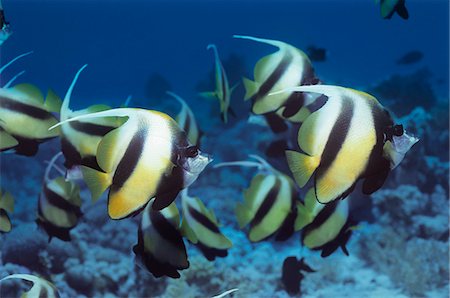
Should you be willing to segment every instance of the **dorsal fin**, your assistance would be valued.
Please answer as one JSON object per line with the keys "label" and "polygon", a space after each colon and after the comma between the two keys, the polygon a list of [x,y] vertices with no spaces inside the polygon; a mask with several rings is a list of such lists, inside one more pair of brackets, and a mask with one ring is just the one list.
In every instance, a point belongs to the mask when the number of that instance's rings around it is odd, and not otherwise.
{"label": "dorsal fin", "polygon": [[258,42],[267,44],[280,48],[280,49],[287,46],[291,46],[283,42],[276,40],[260,38],[250,36],[238,35],[233,35],[234,38],[245,39],[252,40]]}
{"label": "dorsal fin", "polygon": [[23,54],[19,55],[10,61],[0,68],[0,74],[8,67],[16,61],[34,52],[32,51],[28,51],[30,52],[27,52]]}
{"label": "dorsal fin", "polygon": [[74,78],[64,98],[64,100],[61,106],[60,115],[61,122],[62,121],[67,120],[71,111],[69,107],[71,94],[80,74],[87,66],[87,64],[85,64],[79,69]]}

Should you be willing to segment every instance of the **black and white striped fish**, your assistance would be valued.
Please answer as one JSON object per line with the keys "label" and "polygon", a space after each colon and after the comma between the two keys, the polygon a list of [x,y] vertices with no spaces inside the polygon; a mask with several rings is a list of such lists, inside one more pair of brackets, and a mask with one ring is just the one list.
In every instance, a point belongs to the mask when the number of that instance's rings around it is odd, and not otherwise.
{"label": "black and white striped fish", "polygon": [[138,232],[138,243],[132,248],[136,256],[136,264],[151,272],[157,278],[164,276],[175,278],[180,278],[179,270],[183,270],[189,268],[189,263],[185,246],[180,229],[180,218],[178,210],[174,202],[167,207],[159,211],[153,210],[152,205],[156,199],[152,199],[142,213],[142,217]]}
{"label": "black and white striped fish", "polygon": [[[98,145],[103,137],[109,132],[118,127],[121,123],[117,118],[95,118],[70,122],[61,125],[61,148],[66,160],[64,165],[70,170],[73,166],[83,165],[97,170],[102,171],[96,160],[96,154]],[[75,112],[71,111],[69,107],[71,95],[76,82],[81,72],[87,65],[84,65],[77,73],[72,82],[65,96],[63,103],[61,107],[60,116],[61,122],[71,118],[86,114],[109,110],[111,107],[104,105],[95,105]]]}
{"label": "black and white striped fish", "polygon": [[9,215],[11,213],[14,211],[14,199],[10,192],[3,192],[0,188],[0,233],[6,233],[11,231],[12,227],[11,221]]}
{"label": "black and white striped fish", "polygon": [[252,99],[253,104],[252,108],[252,112],[256,114],[265,114],[274,112],[280,117],[289,121],[298,123],[303,121],[309,114],[309,110],[305,107],[315,101],[316,96],[293,92],[287,92],[269,96],[269,94],[289,87],[303,85],[317,84],[319,81],[315,76],[314,70],[310,61],[306,54],[300,50],[284,42],[247,36],[234,35],[235,38],[247,39],[271,45],[280,49],[276,52],[261,58],[256,64],[254,70],[254,82],[244,77],[243,80],[246,91],[245,100]]}
{"label": "black and white striped fish", "polygon": [[62,173],[56,178],[50,180],[50,172],[53,168],[57,159],[61,154],[59,153],[52,158],[46,169],[42,188],[38,202],[38,213],[37,224],[45,230],[49,237],[49,242],[53,236],[64,241],[71,241],[70,230],[76,226],[82,214],[80,207],[82,202],[80,196],[80,189],[78,185],[72,181],[66,181]]}
{"label": "black and white striped fish", "polygon": [[34,283],[30,290],[24,293],[19,297],[24,298],[33,298],[37,297],[42,298],[59,298],[60,294],[54,284],[42,278],[33,275],[27,274],[14,274],[7,276],[0,280],[0,282],[10,279],[20,279],[28,281]]}
{"label": "black and white striped fish", "polygon": [[254,155],[249,156],[254,158],[258,161],[247,161],[229,162],[215,165],[215,167],[228,166],[251,166],[259,168],[259,172],[252,180],[249,188],[244,191],[244,202],[237,204],[235,211],[240,228],[250,225],[248,238],[254,242],[260,241],[278,232],[277,236],[277,240],[285,240],[291,236],[293,232],[294,222],[296,216],[295,203],[298,194],[296,190],[294,181],[288,176],[276,170],[263,159]]}
{"label": "black and white striped fish", "polygon": [[321,204],[315,199],[313,187],[311,188],[306,195],[304,204],[298,203],[298,214],[295,225],[296,230],[303,229],[302,236],[302,244],[309,249],[321,251],[321,256],[326,257],[330,255],[340,247],[345,254],[349,255],[346,245],[350,238],[355,227],[354,222],[350,219],[349,212],[349,200],[337,200],[327,204]]}
{"label": "black and white striped fish", "polygon": [[[48,91],[45,101],[41,91],[36,87],[30,84],[19,84],[12,87],[8,87],[17,76],[16,75],[13,79],[0,89],[0,127],[4,136],[9,135],[0,141],[0,151],[14,149],[17,154],[31,156],[37,153],[39,144],[53,138],[59,136],[59,130],[49,131],[48,128],[59,121],[52,115],[52,112],[59,112],[61,101],[59,97],[51,90]],[[0,69],[0,73],[14,61],[31,53],[30,52],[17,57]]]}
{"label": "black and white striped fish", "polygon": [[60,125],[68,122],[107,117],[128,117],[124,124],[108,133],[100,142],[98,146],[96,160],[102,171],[97,171],[87,167],[82,167],[83,177],[89,188],[94,200],[100,197],[105,190],[109,187],[108,204],[108,214],[113,219],[121,219],[140,212],[152,198],[157,197],[152,205],[155,210],[160,210],[169,205],[173,202],[180,190],[192,184],[210,161],[210,157],[200,154],[199,148],[190,144],[185,133],[181,130],[176,122],[166,114],[151,110],[124,108],[119,108],[106,111],[83,115],[72,118],[58,124]]}
{"label": "black and white striped fish", "polygon": [[213,212],[207,209],[203,203],[199,198],[190,197],[185,188],[181,193],[182,213],[183,211],[182,230],[184,235],[201,250],[203,254],[209,261],[213,261],[217,257],[226,257],[228,253],[227,251],[232,245],[231,241],[221,233],[218,222]]}
{"label": "black and white striped fish", "polygon": [[194,114],[186,102],[179,96],[172,92],[168,91],[167,94],[171,96],[177,100],[181,105],[181,110],[178,114],[175,119],[178,124],[182,130],[186,133],[189,140],[192,145],[200,146],[200,141],[202,134],[200,130]]}
{"label": "black and white striped fish", "polygon": [[355,185],[360,179],[364,179],[363,192],[370,195],[382,186],[390,171],[400,163],[406,153],[419,139],[406,134],[401,125],[394,125],[392,118],[384,107],[372,96],[366,93],[344,87],[322,85],[300,86],[287,89],[287,91],[313,92],[326,95],[328,99],[320,109],[310,115],[298,130],[298,144],[303,153],[292,151],[286,151],[287,161],[297,183],[302,188],[313,175],[314,193],[318,201],[322,203],[327,203],[340,198],[344,198],[353,191]]}
{"label": "black and white striped fish", "polygon": [[228,119],[228,112],[234,115],[234,113],[230,106],[231,104],[231,96],[233,91],[237,85],[230,88],[229,82],[224,68],[220,60],[218,53],[217,48],[213,43],[207,46],[208,50],[213,48],[215,59],[215,83],[216,87],[215,91],[211,92],[203,92],[200,94],[206,97],[215,98],[219,100],[220,106],[220,112],[221,118],[224,123],[227,123]]}

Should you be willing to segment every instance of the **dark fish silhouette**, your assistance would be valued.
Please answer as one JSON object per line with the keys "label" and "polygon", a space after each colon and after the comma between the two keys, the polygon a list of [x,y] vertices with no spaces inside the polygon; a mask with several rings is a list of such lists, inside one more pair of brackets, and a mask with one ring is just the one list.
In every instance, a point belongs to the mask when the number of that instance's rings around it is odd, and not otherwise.
{"label": "dark fish silhouette", "polygon": [[304,262],[304,258],[301,258],[299,262],[296,257],[292,256],[286,258],[283,263],[282,274],[282,281],[285,288],[288,293],[293,296],[299,294],[300,290],[301,282],[304,276],[301,271],[306,272],[317,272]]}
{"label": "dark fish silhouette", "polygon": [[408,19],[409,18],[409,14],[406,8],[405,4],[405,0],[381,0],[380,3],[381,15],[383,19],[391,19],[391,18],[395,12],[401,17],[404,19]]}
{"label": "dark fish silhouette", "polygon": [[423,57],[424,56],[422,52],[415,50],[413,51],[407,52],[407,53],[397,60],[397,64],[403,65],[408,64],[413,64],[419,62]]}
{"label": "dark fish silhouette", "polygon": [[307,48],[307,52],[306,50],[308,56],[311,61],[321,62],[326,61],[327,57],[327,50],[324,48],[319,48],[311,45]]}

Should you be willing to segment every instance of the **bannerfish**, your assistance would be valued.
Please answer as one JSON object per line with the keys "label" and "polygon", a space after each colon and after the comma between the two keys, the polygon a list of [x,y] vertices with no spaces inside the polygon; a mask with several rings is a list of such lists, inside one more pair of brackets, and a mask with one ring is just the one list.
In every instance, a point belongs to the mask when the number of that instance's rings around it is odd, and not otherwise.
{"label": "bannerfish", "polygon": [[23,293],[20,297],[23,298],[32,298],[36,297],[55,298],[59,298],[60,294],[54,284],[42,278],[33,275],[27,274],[14,274],[7,276],[0,280],[0,282],[10,279],[20,279],[28,281],[33,283],[33,285],[29,291]]}
{"label": "bannerfish", "polygon": [[307,49],[307,54],[309,58],[311,61],[320,62],[326,61],[327,57],[327,50],[324,48],[320,48],[313,45],[310,45]]}
{"label": "bannerfish", "polygon": [[282,276],[281,280],[286,290],[291,296],[298,295],[300,292],[301,286],[301,282],[304,277],[302,271],[311,273],[316,271],[309,266],[304,260],[304,257],[299,260],[295,256],[290,256],[285,259],[283,263],[282,270]]}
{"label": "bannerfish", "polygon": [[227,123],[228,119],[228,112],[235,116],[234,111],[230,108],[231,101],[231,97],[232,93],[237,85],[230,88],[227,76],[218,54],[217,47],[213,44],[209,44],[207,47],[208,50],[213,48],[215,59],[215,80],[216,90],[212,92],[205,92],[199,93],[203,96],[209,98],[215,98],[219,100],[220,106],[220,112],[221,118],[224,123]]}
{"label": "bannerfish", "polygon": [[334,200],[344,198],[352,191],[359,180],[364,179],[362,190],[364,194],[370,194],[381,188],[389,173],[393,169],[399,164],[409,149],[419,140],[407,134],[401,125],[395,125],[389,113],[378,101],[375,97],[363,92],[343,87],[326,85],[290,87],[287,91],[313,92],[326,95],[328,99],[322,107],[307,118],[298,131],[298,144],[303,153],[290,150],[286,151],[287,162],[299,187],[304,187],[313,175],[314,194],[319,202],[328,203]]}
{"label": "bannerfish", "polygon": [[0,0],[0,46],[7,40],[12,33],[10,29],[10,24],[5,18],[5,17],[4,11],[2,5],[2,1]]}
{"label": "bannerfish", "polygon": [[327,204],[322,204],[316,201],[312,187],[308,192],[305,198],[305,204],[298,203],[298,214],[295,225],[295,230],[303,229],[302,236],[302,244],[309,249],[321,251],[321,256],[326,257],[330,255],[340,247],[347,256],[349,255],[346,245],[350,238],[354,229],[356,228],[355,223],[349,216],[349,200],[337,200]]}
{"label": "bannerfish", "polygon": [[238,166],[255,167],[259,170],[258,173],[252,180],[249,188],[244,191],[244,202],[237,204],[235,211],[238,222],[241,229],[248,225],[250,226],[248,238],[253,242],[258,242],[278,232],[276,239],[281,241],[289,238],[292,234],[296,215],[295,204],[298,194],[296,190],[294,181],[288,176],[276,170],[261,157],[254,155],[249,155],[257,161],[239,161],[222,163],[215,165],[215,168],[225,166]]}
{"label": "bannerfish", "polygon": [[111,219],[122,219],[140,212],[151,199],[155,197],[155,201],[151,206],[156,210],[160,210],[169,205],[174,201],[180,190],[192,184],[211,160],[208,156],[201,154],[199,148],[190,144],[185,133],[171,117],[164,113],[152,110],[125,108],[119,108],[111,110],[82,115],[61,122],[53,127],[69,122],[106,117],[125,117],[129,118],[121,126],[105,135],[99,143],[96,156],[96,160],[102,171],[97,171],[88,167],[82,166],[83,177],[92,195],[93,200],[97,200],[105,190],[109,187],[108,202],[108,213]]}
{"label": "bannerfish", "polygon": [[217,257],[226,257],[228,253],[227,251],[232,245],[231,241],[221,233],[218,222],[213,212],[207,209],[203,203],[199,198],[190,197],[187,192],[187,188],[181,192],[182,212],[183,212],[182,227],[183,235],[188,238],[189,241],[195,244],[209,261],[213,261]]}
{"label": "bannerfish", "polygon": [[50,179],[50,172],[55,166],[55,162],[62,155],[59,153],[52,158],[46,169],[42,189],[38,201],[38,213],[37,224],[45,230],[49,237],[49,242],[53,236],[64,241],[71,241],[70,230],[76,226],[82,214],[80,207],[82,203],[80,195],[80,188],[74,181],[66,181],[64,177],[64,173],[54,179]]}
{"label": "bannerfish", "polygon": [[271,45],[277,47],[279,50],[260,59],[256,64],[254,70],[254,81],[244,77],[243,80],[246,91],[245,100],[251,99],[253,103],[252,108],[252,112],[256,114],[266,114],[271,112],[275,112],[280,116],[293,122],[302,122],[305,117],[309,115],[308,109],[303,108],[315,100],[314,96],[293,92],[287,92],[269,96],[269,94],[292,86],[316,84],[319,83],[310,60],[304,52],[286,43],[279,41],[259,38],[248,36],[234,35],[235,38],[247,39]]}
{"label": "bannerfish", "polygon": [[[59,97],[50,89],[47,94],[45,101],[41,91],[33,85],[29,84],[19,84],[9,88],[10,82],[0,89],[0,127],[2,131],[2,135],[8,137],[0,139],[0,150],[5,151],[13,148],[18,155],[32,156],[37,153],[39,144],[59,136],[59,130],[48,131],[49,127],[59,122],[51,112],[59,112],[61,101]],[[17,57],[0,69],[0,73],[14,61],[31,53],[32,52],[28,52]],[[13,80],[17,77],[16,75]]]}
{"label": "bannerfish", "polygon": [[194,114],[187,103],[179,96],[172,92],[168,91],[167,94],[171,96],[177,100],[181,105],[181,110],[178,114],[175,119],[178,124],[183,131],[187,134],[188,139],[190,143],[196,146],[200,146],[200,141],[202,134],[200,130]]}
{"label": "bannerfish", "polygon": [[393,15],[395,12],[401,17],[404,19],[408,19],[409,18],[409,14],[405,5],[405,0],[380,0],[380,5],[381,15],[383,19],[390,19]]}
{"label": "bannerfish", "polygon": [[11,231],[12,227],[11,221],[9,215],[7,214],[13,213],[14,209],[14,199],[10,192],[3,192],[0,188],[0,233],[6,233]]}
{"label": "bannerfish", "polygon": [[[83,119],[62,124],[61,127],[61,148],[65,158],[65,167],[70,170],[75,166],[82,165],[99,171],[103,171],[98,164],[96,158],[97,149],[102,137],[124,123],[117,118],[109,117],[111,118],[103,118]],[[60,110],[60,120],[64,121],[71,118],[86,114],[109,110],[111,107],[104,105],[94,105],[82,110],[72,112],[69,107],[70,99],[76,82],[80,74],[88,65],[84,65],[76,74],[66,94]]]}
{"label": "bannerfish", "polygon": [[423,53],[420,51],[410,51],[402,56],[402,57],[398,59],[396,63],[401,65],[412,64],[419,62],[423,57]]}
{"label": "bannerfish", "polygon": [[142,214],[141,222],[138,231],[138,243],[132,248],[136,256],[136,264],[150,271],[156,278],[164,276],[175,278],[180,278],[179,270],[183,270],[189,268],[189,263],[185,246],[180,229],[180,219],[179,212],[174,202],[167,207],[159,211],[154,210],[152,207],[155,199],[151,199]]}

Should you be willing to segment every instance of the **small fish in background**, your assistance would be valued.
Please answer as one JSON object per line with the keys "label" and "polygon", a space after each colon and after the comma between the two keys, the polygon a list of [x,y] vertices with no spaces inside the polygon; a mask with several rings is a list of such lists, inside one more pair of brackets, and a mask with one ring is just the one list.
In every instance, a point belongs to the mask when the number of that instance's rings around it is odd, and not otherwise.
{"label": "small fish in background", "polygon": [[288,176],[276,170],[261,157],[254,155],[249,156],[257,161],[241,161],[227,162],[216,164],[214,168],[226,166],[234,166],[255,167],[258,169],[258,173],[252,180],[249,188],[244,191],[244,202],[237,204],[235,211],[238,222],[241,229],[248,225],[250,226],[248,236],[251,242],[257,242],[265,239],[277,232],[276,240],[283,241],[289,238],[294,233],[294,223],[296,216],[296,208],[295,203],[298,194],[296,190],[294,181]]}
{"label": "small fish in background", "polygon": [[[13,150],[17,155],[32,156],[36,154],[40,143],[47,141],[59,135],[59,130],[49,131],[48,128],[58,122],[51,112],[59,112],[61,104],[61,100],[53,91],[49,89],[45,100],[40,90],[32,84],[19,84],[9,88],[12,83],[22,72],[15,76],[4,86],[0,88],[0,122],[1,134],[6,137],[0,140],[0,151]],[[32,53],[28,52],[17,57],[5,65],[0,70],[0,74],[15,61]]]}
{"label": "small fish in background", "polygon": [[10,192],[3,192],[0,188],[0,233],[7,233],[11,231],[12,227],[11,221],[9,216],[8,213],[13,213],[14,209],[14,199]]}
{"label": "small fish in background", "polygon": [[37,224],[45,230],[49,237],[49,242],[53,236],[64,241],[71,241],[70,230],[76,226],[82,214],[80,207],[82,203],[80,195],[80,187],[74,182],[65,180],[64,176],[64,172],[59,173],[62,175],[50,180],[50,171],[54,168],[59,171],[55,163],[58,158],[62,156],[62,153],[59,153],[52,158],[46,169],[42,188],[38,202],[38,213]]}
{"label": "small fish in background", "polygon": [[20,297],[23,298],[46,297],[44,298],[59,298],[60,294],[54,284],[50,282],[45,279],[32,275],[28,274],[14,274],[7,276],[0,280],[0,282],[10,279],[20,279],[34,283],[30,290],[22,294]]}
{"label": "small fish in background", "polygon": [[207,46],[208,50],[213,48],[215,59],[215,80],[216,90],[212,92],[203,92],[199,94],[207,98],[215,98],[219,100],[220,106],[220,112],[221,118],[224,123],[228,123],[228,112],[234,116],[236,116],[234,112],[230,107],[231,101],[231,97],[232,93],[237,86],[236,85],[230,88],[227,76],[224,68],[220,60],[218,53],[217,48],[213,43]]}
{"label": "small fish in background", "polygon": [[389,173],[393,169],[399,164],[409,149],[419,140],[407,134],[401,125],[395,125],[388,111],[378,102],[376,98],[364,92],[338,86],[316,85],[314,86],[301,86],[286,89],[290,91],[313,92],[327,96],[328,100],[322,107],[308,117],[298,131],[298,144],[303,153],[291,150],[286,152],[287,161],[297,183],[300,187],[304,187],[314,174],[314,186],[316,199],[320,202],[325,204],[337,199],[345,198],[351,193],[359,180],[363,180],[363,194],[370,194],[381,188]]}
{"label": "small fish in background", "polygon": [[413,64],[418,62],[421,61],[424,55],[422,55],[424,54],[420,51],[415,50],[413,51],[408,52],[396,61],[397,64],[402,65]]}
{"label": "small fish in background", "polygon": [[324,48],[320,48],[313,45],[309,45],[306,51],[308,56],[311,61],[318,62],[323,62],[327,60],[327,50]]}
{"label": "small fish in background", "polygon": [[282,270],[282,276],[281,280],[287,292],[292,296],[296,295],[300,296],[301,282],[303,280],[304,276],[302,272],[312,273],[317,271],[313,269],[304,261],[304,257],[299,260],[294,256],[290,256],[285,259],[283,263]]}
{"label": "small fish in background", "polygon": [[305,197],[304,203],[297,203],[298,214],[295,223],[295,232],[303,229],[302,236],[302,244],[306,247],[313,250],[320,250],[322,258],[330,255],[340,247],[347,256],[349,255],[346,245],[352,234],[353,230],[357,228],[354,221],[349,217],[349,199],[345,200],[337,200],[327,204],[322,204],[317,201],[314,194],[314,188],[310,188]]}
{"label": "small fish in background", "polygon": [[378,0],[380,1],[380,5],[381,15],[383,19],[391,19],[394,14],[395,13],[396,13],[402,18],[407,20],[409,18],[409,14],[405,5],[405,0]]}
{"label": "small fish in background", "polygon": [[309,115],[309,111],[304,107],[315,101],[315,96],[294,92],[279,94],[275,96],[269,96],[269,94],[292,86],[316,84],[320,82],[315,75],[313,67],[307,55],[300,50],[286,43],[279,41],[259,38],[248,36],[234,35],[233,38],[247,39],[277,47],[279,50],[260,59],[256,64],[254,70],[254,81],[243,77],[244,84],[246,91],[245,100],[251,99],[253,104],[252,107],[252,112],[256,114],[266,114],[274,112],[279,116],[292,122],[300,123]]}
{"label": "small fish in background", "polygon": [[10,24],[5,18],[4,9],[3,11],[2,1],[0,0],[0,46],[7,40],[12,33],[10,29]]}
{"label": "small fish in background", "polygon": [[[117,118],[109,117],[111,118],[96,118],[70,122],[61,125],[61,148],[65,158],[65,166],[70,173],[74,167],[82,165],[100,171],[102,171],[96,160],[96,154],[98,146],[102,138],[108,133],[124,123]],[[80,74],[88,65],[83,65],[76,74],[66,94],[60,110],[60,121],[64,121],[71,118],[86,114],[109,110],[111,107],[104,105],[94,105],[82,110],[76,111],[71,111],[69,107],[70,103],[70,99],[76,82]]]}
{"label": "small fish in background", "polygon": [[189,241],[195,244],[209,261],[213,261],[217,257],[226,257],[228,253],[227,250],[232,247],[232,242],[219,231],[219,224],[213,212],[213,211],[207,209],[203,203],[199,198],[190,197],[186,188],[181,193],[181,200],[183,216],[182,227],[183,235],[188,238]]}
{"label": "small fish in background", "polygon": [[175,278],[180,277],[178,270],[183,270],[189,268],[189,263],[185,245],[182,238],[179,212],[174,202],[167,207],[159,211],[155,211],[152,207],[155,199],[151,199],[142,214],[142,218],[138,231],[138,243],[132,248],[136,256],[136,264],[152,273],[157,278],[164,276]]}
{"label": "small fish in background", "polygon": [[202,133],[199,128],[199,126],[193,113],[188,104],[179,96],[172,92],[168,91],[167,90],[167,94],[171,96],[177,100],[181,105],[181,110],[178,114],[175,119],[178,124],[183,131],[185,131],[190,142],[192,144],[199,147],[202,135]]}
{"label": "small fish in background", "polygon": [[129,118],[121,126],[105,135],[100,142],[97,150],[96,159],[102,171],[98,171],[82,165],[82,174],[94,201],[98,199],[105,190],[109,188],[108,201],[108,213],[111,219],[122,219],[136,214],[142,211],[151,198],[155,197],[155,201],[151,206],[156,210],[161,210],[173,202],[181,189],[187,187],[193,183],[211,160],[208,156],[201,154],[199,148],[190,144],[185,132],[181,130],[175,120],[166,114],[158,111],[132,108],[119,108],[110,110],[82,115],[61,122],[51,128],[75,121],[108,117],[125,117]]}

